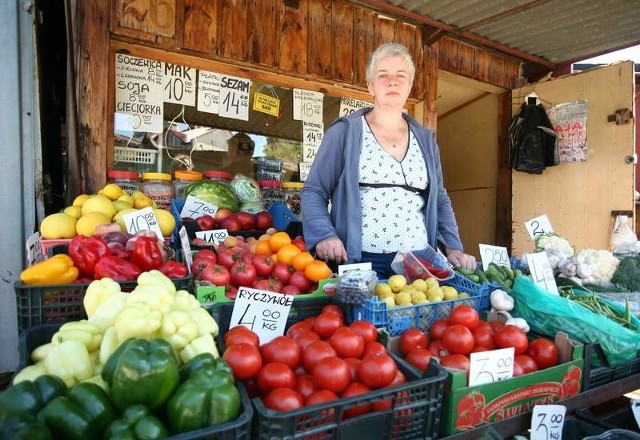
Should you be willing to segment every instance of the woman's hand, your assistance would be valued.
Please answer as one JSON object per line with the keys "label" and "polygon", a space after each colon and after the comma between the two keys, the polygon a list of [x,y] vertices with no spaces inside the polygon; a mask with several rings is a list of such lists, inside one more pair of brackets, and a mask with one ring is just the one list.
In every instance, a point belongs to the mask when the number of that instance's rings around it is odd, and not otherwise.
{"label": "woman's hand", "polygon": [[330,260],[336,261],[338,263],[344,263],[347,259],[346,251],[343,244],[340,239],[336,237],[332,237],[324,240],[317,244],[315,248],[316,258],[327,261]]}
{"label": "woman's hand", "polygon": [[459,250],[451,250],[447,249],[447,258],[450,263],[456,268],[464,268],[470,270],[476,270],[476,259],[474,256],[466,254]]}

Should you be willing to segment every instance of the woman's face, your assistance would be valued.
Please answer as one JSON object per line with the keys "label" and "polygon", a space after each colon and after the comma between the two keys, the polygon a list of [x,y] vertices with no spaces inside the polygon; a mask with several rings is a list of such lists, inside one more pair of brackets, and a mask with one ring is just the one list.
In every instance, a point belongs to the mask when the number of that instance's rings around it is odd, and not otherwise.
{"label": "woman's face", "polygon": [[409,69],[402,57],[396,56],[390,56],[378,60],[374,66],[373,78],[368,83],[368,89],[374,100],[377,105],[403,107],[408,97],[412,87],[413,82],[410,76]]}

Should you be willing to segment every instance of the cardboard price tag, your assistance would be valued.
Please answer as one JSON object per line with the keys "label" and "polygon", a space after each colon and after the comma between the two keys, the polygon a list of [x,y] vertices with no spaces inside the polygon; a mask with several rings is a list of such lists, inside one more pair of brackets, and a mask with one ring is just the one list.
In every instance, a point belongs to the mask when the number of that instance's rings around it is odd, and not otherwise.
{"label": "cardboard price tag", "polygon": [[186,199],[183,207],[180,213],[180,218],[189,218],[196,219],[204,215],[216,216],[214,215],[218,212],[218,207],[214,205],[193,196],[189,195]]}
{"label": "cardboard price tag", "polygon": [[551,269],[547,254],[543,250],[543,252],[532,253],[527,255],[527,262],[529,266],[530,274],[535,284],[553,294],[559,295],[552,268]]}
{"label": "cardboard price tag", "polygon": [[197,230],[195,234],[197,238],[200,238],[209,243],[213,243],[217,245],[222,243],[229,235],[227,229],[215,229],[217,230],[198,231]]}
{"label": "cardboard price tag", "polygon": [[186,265],[191,274],[191,266],[193,261],[191,253],[191,249],[188,234],[185,227],[183,225],[179,231],[180,242]]}
{"label": "cardboard price tag", "polygon": [[562,434],[566,411],[566,407],[562,405],[535,405],[533,409],[530,433],[530,440],[557,440],[562,438]]}
{"label": "cardboard price tag", "polygon": [[26,249],[27,267],[44,260],[44,256],[41,244],[41,237],[39,232],[36,232],[26,239]]}
{"label": "cardboard price tag", "polygon": [[510,266],[510,262],[508,252],[506,247],[494,246],[493,245],[479,244],[479,248],[483,267],[483,270],[486,270],[491,262],[501,266]]}
{"label": "cardboard price tag", "polygon": [[293,300],[294,296],[283,294],[243,287],[238,289],[229,326],[231,328],[237,325],[243,325],[259,335],[261,345],[269,342],[276,337],[284,334],[284,330]]}
{"label": "cardboard price tag", "polygon": [[535,240],[539,235],[543,235],[554,232],[549,220],[546,214],[530,220],[525,223],[525,226],[531,238],[531,239]]}
{"label": "cardboard price tag", "polygon": [[470,354],[469,386],[475,386],[495,382],[513,377],[514,358],[515,354],[513,346],[508,348],[474,353]]}
{"label": "cardboard price tag", "polygon": [[147,207],[123,216],[123,219],[128,233],[133,234],[143,230],[150,230],[156,233],[158,238],[162,240],[163,236],[162,231],[161,231],[156,217],[151,207]]}

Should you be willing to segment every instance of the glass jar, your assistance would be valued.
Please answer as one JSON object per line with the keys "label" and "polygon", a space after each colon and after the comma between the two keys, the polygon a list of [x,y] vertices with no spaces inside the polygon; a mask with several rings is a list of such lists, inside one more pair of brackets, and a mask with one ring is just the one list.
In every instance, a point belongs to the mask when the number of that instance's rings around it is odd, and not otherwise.
{"label": "glass jar", "polygon": [[166,173],[147,172],[142,174],[142,192],[150,198],[154,200],[159,208],[163,209],[170,210],[171,199],[174,197],[175,193],[173,185],[171,183],[171,175]]}
{"label": "glass jar", "polygon": [[204,172],[204,176],[207,180],[220,182],[228,185],[232,181],[232,176],[230,172],[224,171],[213,170],[209,170]]}
{"label": "glass jar", "polygon": [[280,181],[265,180],[261,180],[257,182],[259,186],[261,191],[261,195],[265,210],[268,210],[274,202],[284,203],[284,195],[282,191]]}
{"label": "glass jar", "polygon": [[139,191],[141,186],[140,176],[138,172],[133,171],[108,170],[107,174],[108,178],[108,183],[114,183],[118,185],[130,195],[135,191]]}
{"label": "glass jar", "polygon": [[300,221],[302,217],[301,212],[301,205],[300,192],[304,185],[302,182],[283,182],[282,185],[284,200],[285,205],[289,208],[289,210],[297,216]]}
{"label": "glass jar", "polygon": [[189,170],[175,170],[174,175],[173,185],[175,193],[175,198],[183,199],[186,187],[193,183],[201,181],[203,178],[203,173],[197,171]]}

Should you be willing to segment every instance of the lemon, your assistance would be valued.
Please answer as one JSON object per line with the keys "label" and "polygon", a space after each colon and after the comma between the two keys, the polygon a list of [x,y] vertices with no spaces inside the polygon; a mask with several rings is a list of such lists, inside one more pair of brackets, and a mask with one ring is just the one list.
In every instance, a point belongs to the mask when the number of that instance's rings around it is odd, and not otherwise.
{"label": "lemon", "polygon": [[117,199],[117,200],[122,201],[130,205],[130,207],[133,207],[134,201],[133,197],[127,194],[124,194]]}
{"label": "lemon", "polygon": [[395,274],[390,277],[387,282],[393,292],[396,293],[400,292],[405,286],[407,283],[406,279],[403,275],[397,274]]}
{"label": "lemon", "polygon": [[412,305],[413,304],[420,304],[428,302],[427,298],[424,292],[415,291],[411,296]]}
{"label": "lemon", "polygon": [[425,280],[427,287],[427,291],[434,287],[439,287],[439,283],[437,279],[433,278],[428,278]]}
{"label": "lemon", "polygon": [[148,197],[144,195],[134,199],[134,208],[140,209],[148,207],[152,207],[154,202],[151,198]]}
{"label": "lemon", "polygon": [[395,300],[393,295],[383,298],[385,299],[381,300],[386,303],[387,308],[391,308],[396,307],[396,305]]}
{"label": "lemon", "polygon": [[65,208],[63,212],[77,219],[82,215],[81,211],[81,207],[75,206],[72,205]]}
{"label": "lemon", "polygon": [[99,212],[94,211],[83,215],[79,218],[76,224],[76,231],[78,235],[91,236],[95,234],[95,230],[97,226],[102,225],[107,225],[111,223],[111,218]]}
{"label": "lemon", "polygon": [[102,194],[106,196],[108,198],[113,201],[117,200],[119,197],[123,195],[123,191],[121,187],[118,185],[114,183],[110,183],[101,189],[102,193]]}
{"label": "lemon", "polygon": [[444,294],[441,288],[437,286],[437,288],[430,289],[427,293],[427,299],[431,302],[435,302],[442,301],[444,298]]}
{"label": "lemon", "polygon": [[406,292],[400,292],[395,295],[395,302],[397,306],[404,306],[411,305],[412,303],[412,299],[410,294]]}
{"label": "lemon", "polygon": [[422,279],[417,279],[413,281],[411,285],[418,291],[421,292],[426,292],[428,287],[426,281]]}
{"label": "lemon", "polygon": [[173,232],[176,226],[176,222],[174,216],[168,211],[164,209],[154,209],[153,211],[155,215],[159,225],[161,231],[164,237],[169,237]]}
{"label": "lemon", "polygon": [[127,209],[132,207],[132,205],[122,200],[115,200],[117,201],[113,201],[113,204],[116,209],[118,212],[124,209]]}
{"label": "lemon", "polygon": [[389,285],[385,283],[378,283],[376,286],[375,290],[375,294],[381,299],[383,299],[393,295],[393,293]]}
{"label": "lemon", "polygon": [[84,202],[82,206],[82,216],[92,212],[97,212],[107,217],[108,217],[110,221],[117,212],[117,210],[113,203],[110,199],[103,195],[94,195]]}
{"label": "lemon", "polygon": [[411,295],[412,295],[417,292],[418,292],[418,290],[414,288],[414,287],[410,285],[406,285],[402,290],[402,292],[405,292],[410,294]]}
{"label": "lemon", "polygon": [[86,194],[81,194],[76,197],[72,203],[73,206],[82,207],[83,203],[90,198],[90,196]]}
{"label": "lemon", "polygon": [[142,191],[138,190],[131,192],[131,197],[135,200],[139,198],[140,197],[147,197]]}
{"label": "lemon", "polygon": [[129,207],[131,208],[126,208],[122,210],[118,211],[118,213],[114,216],[113,221],[117,223],[120,227],[122,231],[123,232],[127,232],[126,226],[124,220],[124,216],[131,213],[138,211],[136,208]]}
{"label": "lemon", "polygon": [[40,233],[43,239],[61,239],[72,238],[77,235],[76,232],[76,225],[77,221],[76,218],[65,213],[56,213],[45,217],[40,225]]}
{"label": "lemon", "polygon": [[457,299],[458,297],[458,293],[456,289],[450,286],[443,286],[441,287],[443,294],[443,299],[446,300],[450,300]]}
{"label": "lemon", "polygon": [[470,296],[468,292],[459,292],[458,294],[458,298],[469,298],[469,296]]}

